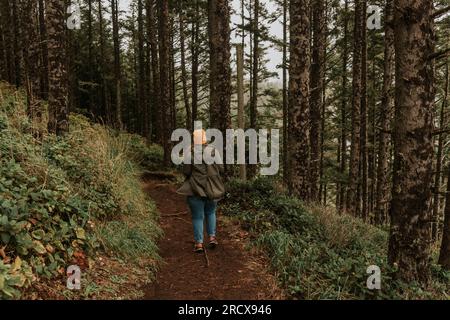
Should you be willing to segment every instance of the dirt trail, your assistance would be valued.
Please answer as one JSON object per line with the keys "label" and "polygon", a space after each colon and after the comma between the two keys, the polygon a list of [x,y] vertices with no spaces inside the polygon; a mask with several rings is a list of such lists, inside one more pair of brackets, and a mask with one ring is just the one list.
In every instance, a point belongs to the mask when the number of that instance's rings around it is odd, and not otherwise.
{"label": "dirt trail", "polygon": [[238,226],[226,221],[218,214],[218,238],[221,244],[214,250],[207,250],[210,267],[206,267],[205,255],[193,253],[192,228],[185,197],[176,194],[176,187],[172,184],[156,180],[146,181],[145,189],[154,200],[161,215],[161,225],[165,234],[164,238],[159,242],[160,253],[164,261],[158,274],[157,281],[146,289],[145,299],[156,300],[160,299],[175,300],[179,299],[194,300],[223,299],[278,299],[284,297],[281,291],[277,286],[274,277],[268,273],[264,266],[268,264],[263,257],[248,251],[244,248],[247,234],[241,230]]}

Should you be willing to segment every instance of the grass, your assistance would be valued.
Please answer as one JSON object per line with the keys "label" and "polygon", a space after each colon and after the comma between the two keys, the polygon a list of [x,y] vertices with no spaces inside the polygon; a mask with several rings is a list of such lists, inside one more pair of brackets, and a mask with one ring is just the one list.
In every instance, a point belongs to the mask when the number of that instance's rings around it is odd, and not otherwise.
{"label": "grass", "polygon": [[[393,270],[386,263],[388,235],[386,231],[367,224],[350,216],[337,214],[333,208],[318,206],[305,206],[302,202],[283,193],[273,180],[262,178],[251,182],[233,180],[228,185],[228,192],[223,205],[223,212],[239,221],[243,227],[253,233],[253,244],[267,254],[280,283],[290,296],[295,299],[445,299],[449,299],[450,273],[443,270],[435,264],[432,265],[432,281],[428,288],[422,288],[416,283],[401,283],[392,279]],[[380,266],[382,286],[381,290],[369,290],[366,284],[368,276],[367,268],[372,265]]]}
{"label": "grass", "polygon": [[[144,165],[159,165],[161,151],[159,147],[148,146],[142,138],[114,130],[91,122],[83,116],[75,114],[70,115],[70,132],[63,137],[57,137],[46,132],[46,106],[43,102],[43,117],[31,122],[26,113],[25,93],[16,91],[4,82],[0,84],[0,298],[16,299],[30,294],[27,288],[65,276],[65,268],[79,257],[86,257],[95,270],[97,256],[107,253],[118,258],[129,259],[136,269],[144,260],[146,266],[150,266],[143,283],[152,278],[158,256],[156,242],[161,234],[157,221],[158,217],[155,206],[141,189],[140,179]],[[95,284],[87,282],[85,290],[89,291],[86,295],[95,295],[98,290]]]}

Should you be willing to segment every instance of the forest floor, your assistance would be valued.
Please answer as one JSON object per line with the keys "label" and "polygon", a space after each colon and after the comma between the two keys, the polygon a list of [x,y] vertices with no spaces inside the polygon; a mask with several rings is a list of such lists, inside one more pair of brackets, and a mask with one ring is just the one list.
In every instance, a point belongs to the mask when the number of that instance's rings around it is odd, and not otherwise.
{"label": "forest floor", "polygon": [[156,203],[160,216],[160,223],[165,235],[159,242],[160,253],[163,260],[155,282],[145,288],[145,294],[144,299],[155,300],[161,299],[170,300],[208,300],[233,299],[237,300],[270,299],[284,299],[283,291],[278,287],[275,277],[267,270],[268,260],[263,256],[247,247],[249,234],[242,230],[237,223],[223,217],[218,213],[218,234],[219,246],[213,250],[207,250],[207,256],[193,252],[192,228],[188,208],[184,197],[176,193],[176,185],[172,183],[153,178],[145,181],[144,189]]}

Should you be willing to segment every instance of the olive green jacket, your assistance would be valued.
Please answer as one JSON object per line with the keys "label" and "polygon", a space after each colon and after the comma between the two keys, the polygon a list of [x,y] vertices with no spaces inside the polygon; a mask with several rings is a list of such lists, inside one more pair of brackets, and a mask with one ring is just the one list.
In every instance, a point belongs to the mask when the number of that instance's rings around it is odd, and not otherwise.
{"label": "olive green jacket", "polygon": [[[223,173],[224,167],[222,164],[207,164],[201,161],[201,164],[195,164],[194,156],[192,160],[192,164],[183,164],[183,174],[185,175],[186,179],[181,187],[177,191],[177,193],[188,196],[196,196],[203,197],[215,200],[219,200],[224,196],[225,188],[220,174]],[[203,151],[207,148],[213,148],[210,146],[203,146]],[[210,150],[211,154],[215,155],[216,150]]]}

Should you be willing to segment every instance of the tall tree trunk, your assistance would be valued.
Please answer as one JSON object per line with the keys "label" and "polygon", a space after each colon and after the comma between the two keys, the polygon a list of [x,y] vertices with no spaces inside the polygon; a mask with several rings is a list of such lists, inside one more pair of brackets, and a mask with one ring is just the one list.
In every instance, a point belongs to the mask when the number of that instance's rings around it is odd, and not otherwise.
{"label": "tall tree trunk", "polygon": [[41,91],[40,95],[42,99],[48,99],[48,73],[49,75],[48,66],[48,55],[47,40],[48,40],[46,23],[45,20],[45,6],[43,0],[39,0],[39,34],[40,46],[41,58],[40,56],[41,64],[40,62],[41,70],[41,81],[40,88],[41,86]]}
{"label": "tall tree trunk", "polygon": [[310,201],[319,202],[319,188],[318,190],[320,171],[320,163],[321,145],[322,125],[323,93],[325,70],[325,54],[326,40],[325,21],[324,17],[325,13],[325,7],[324,0],[313,0],[313,44],[312,55],[311,78],[311,89],[310,112],[311,123],[310,140],[311,151],[310,158]]}
{"label": "tall tree trunk", "polygon": [[169,115],[171,106],[170,93],[170,45],[169,22],[169,5],[167,0],[158,0],[159,39],[160,79],[160,104],[161,112],[162,134],[162,141],[164,152],[164,165],[168,166],[170,162],[170,152],[169,133],[171,128]]}
{"label": "tall tree trunk", "polygon": [[[441,132],[438,138],[438,145],[435,174],[434,191],[433,208],[432,239],[437,240],[439,231],[440,213],[440,193],[443,155],[444,141],[445,134]],[[446,119],[446,110],[448,101],[449,83],[449,66],[447,61],[446,68],[444,90],[444,95],[440,112],[440,124],[439,129],[444,130],[445,123]]]}
{"label": "tall tree trunk", "polygon": [[226,130],[231,127],[230,105],[231,99],[231,70],[230,65],[231,61],[230,44],[230,9],[228,0],[208,0],[208,25],[210,53],[210,126],[220,130],[224,135]]}
{"label": "tall tree trunk", "polygon": [[326,129],[326,122],[325,120],[327,116],[326,113],[327,109],[326,80],[327,76],[326,72],[327,68],[327,48],[328,42],[327,37],[328,29],[327,31],[328,19],[328,7],[329,5],[328,0],[324,0],[324,16],[323,20],[324,30],[324,35],[323,39],[325,44],[322,48],[323,52],[323,74],[322,97],[321,126],[320,145],[320,152],[319,175],[319,200],[325,207],[327,204],[327,183],[324,176],[324,169],[325,150],[324,146]]}
{"label": "tall tree trunk", "polygon": [[6,80],[10,83],[15,83],[15,70],[14,47],[13,45],[14,41],[13,31],[11,27],[12,23],[10,2],[7,0],[1,0],[1,7],[2,15],[0,23],[2,23],[2,27],[4,34],[5,57],[6,61],[6,69],[7,67],[6,73],[7,75]]}
{"label": "tall tree trunk", "polygon": [[434,87],[434,65],[430,58],[434,51],[434,40],[433,3],[429,1],[413,0],[397,0],[395,4],[396,97],[395,104],[395,124],[393,133],[394,145],[394,163],[393,186],[391,208],[391,224],[389,248],[389,263],[398,266],[397,277],[407,282],[418,280],[426,283],[429,278],[429,269],[431,234],[430,230],[433,171],[433,117]]}
{"label": "tall tree trunk", "polygon": [[180,1],[179,23],[180,41],[181,71],[183,94],[183,99],[186,115],[186,127],[188,130],[192,130],[192,116],[190,104],[189,100],[188,91],[186,64],[185,49],[185,18],[183,8],[183,3],[184,2]]}
{"label": "tall tree trunk", "polygon": [[361,148],[360,144],[361,116],[361,108],[362,86],[361,80],[362,64],[362,33],[361,29],[363,28],[363,7],[362,0],[355,0],[355,15],[354,32],[353,75],[353,85],[352,115],[351,150],[350,154],[349,175],[349,184],[347,192],[347,197],[346,210],[354,216],[358,216],[360,209],[360,199],[358,189],[359,182],[360,152]]}
{"label": "tall tree trunk", "polygon": [[146,66],[145,62],[144,39],[144,20],[143,11],[144,7],[143,2],[145,0],[138,0],[138,29],[137,33],[138,41],[138,111],[141,115],[139,123],[139,131],[144,137],[148,137],[149,129],[149,117],[147,105],[146,84]]}
{"label": "tall tree trunk", "polygon": [[[195,17],[192,23],[191,53],[192,59],[191,83],[192,89],[191,95],[192,107],[192,122],[196,121],[198,114],[198,91],[199,69],[199,50],[200,42],[199,44],[200,21],[199,12],[200,8],[199,4],[199,0],[195,0]],[[193,129],[193,122],[192,126]]]}
{"label": "tall tree trunk", "polygon": [[283,108],[283,178],[285,185],[288,185],[289,178],[288,149],[288,123],[289,119],[288,114],[289,110],[288,105],[288,91],[287,74],[288,70],[287,61],[288,37],[287,39],[288,29],[288,0],[283,0],[283,45],[282,52],[283,56],[282,61],[282,68],[283,72],[282,77],[283,86],[282,91],[283,96],[282,100]]}
{"label": "tall tree trunk", "polygon": [[374,88],[369,92],[368,98],[370,97],[368,104],[369,108],[368,113],[368,126],[370,126],[368,133],[368,141],[370,142],[368,146],[368,187],[369,191],[368,198],[368,210],[370,223],[374,223],[374,218],[373,216],[375,205],[376,171],[376,154],[377,136],[376,132],[377,120],[377,96],[375,92],[379,87],[379,82],[376,70],[377,70],[377,63],[375,57],[376,51],[373,45],[371,43],[370,51],[371,73],[370,78],[371,88]]}
{"label": "tall tree trunk", "polygon": [[99,58],[100,70],[100,76],[102,80],[101,87],[101,93],[103,104],[103,109],[101,114],[109,125],[112,123],[111,114],[111,105],[110,101],[109,92],[106,80],[106,64],[105,60],[106,48],[104,30],[104,24],[103,13],[102,0],[98,0],[99,27],[100,56]]}
{"label": "tall tree trunk", "polygon": [[[244,46],[241,44],[236,46],[237,66],[237,85],[238,107],[238,128],[245,130],[245,122],[244,99]],[[239,176],[241,180],[247,180],[246,168],[246,164],[240,164],[239,169],[240,174]]]}
{"label": "tall tree trunk", "polygon": [[[253,11],[254,13],[252,23],[253,44],[252,51],[252,79],[251,78],[252,85],[250,105],[250,128],[254,129],[258,129],[257,121],[258,115],[259,72],[259,56],[260,50],[259,45],[260,40],[259,20],[260,8],[260,4],[259,0],[254,0],[253,5]],[[257,165],[248,165],[248,174],[250,178],[251,178],[256,176]]]}
{"label": "tall tree trunk", "polygon": [[3,24],[2,22],[4,13],[2,12],[3,8],[2,9],[2,5],[0,2],[0,79],[3,80],[7,80],[8,76],[7,69],[8,71],[8,67],[6,59],[6,50],[4,33]]}
{"label": "tall tree trunk", "polygon": [[160,83],[159,64],[158,49],[156,29],[155,14],[154,0],[147,0],[146,4],[147,16],[147,28],[148,38],[151,54],[151,67],[153,80],[152,81],[153,84],[152,89],[152,104],[154,123],[155,140],[159,143],[162,143],[162,113],[160,101]]}
{"label": "tall tree trunk", "polygon": [[67,46],[66,50],[67,54],[68,64],[69,98],[69,109],[68,107],[69,112],[79,105],[77,99],[79,95],[77,93],[78,88],[77,77],[78,72],[77,71],[76,56],[76,52],[79,52],[79,42],[75,40],[75,35],[73,30],[67,30]]}
{"label": "tall tree trunk", "polygon": [[310,21],[309,14],[310,8],[308,0],[291,0],[290,7],[290,57],[289,80],[289,134],[290,180],[289,182],[290,192],[303,200],[308,200],[308,173],[309,151],[309,96],[310,74]]}
{"label": "tall tree trunk", "polygon": [[27,95],[27,112],[30,118],[34,118],[36,116],[40,117],[39,99],[40,93],[39,61],[39,53],[40,55],[38,36],[37,38],[38,23],[37,16],[38,12],[37,7],[37,3],[29,0],[28,2],[22,3],[20,8],[22,25],[21,27],[22,31],[22,52],[24,63],[24,68],[25,84]]}
{"label": "tall tree trunk", "polygon": [[22,55],[20,53],[20,49],[21,45],[20,43],[21,35],[22,29],[21,31],[18,15],[17,1],[12,1],[11,7],[12,11],[12,17],[11,15],[12,21],[13,31],[13,41],[14,59],[14,63],[15,83],[17,88],[21,86],[22,82],[21,75],[21,59]]}
{"label": "tall tree trunk", "polygon": [[175,40],[174,31],[174,26],[175,24],[173,15],[170,19],[170,41],[169,58],[170,72],[169,76],[170,80],[170,113],[171,129],[177,128],[177,118],[176,97],[176,80],[175,59],[174,38]]}
{"label": "tall tree trunk", "polygon": [[48,49],[49,67],[49,100],[48,111],[49,115],[48,128],[49,133],[55,133],[58,135],[62,135],[69,131],[68,112],[68,86],[66,40],[66,7],[64,1],[56,0],[46,0],[47,8]]}
{"label": "tall tree trunk", "polygon": [[361,39],[362,56],[361,69],[361,146],[361,168],[362,172],[361,183],[361,198],[362,205],[360,214],[362,219],[367,220],[368,216],[368,144],[368,110],[367,87],[367,31],[366,22],[367,0],[362,1],[362,15],[361,19],[363,24],[361,30],[362,34]]}
{"label": "tall tree trunk", "polygon": [[447,178],[447,188],[445,204],[444,219],[443,233],[442,242],[440,250],[439,261],[438,263],[446,270],[450,270],[450,165],[447,170],[448,171]]}
{"label": "tall tree trunk", "polygon": [[[93,23],[93,19],[92,0],[88,0],[88,60],[90,65],[94,65],[93,56]],[[93,68],[89,68],[89,82],[90,82],[88,91],[89,99],[89,110],[88,110],[91,114],[95,114],[95,109],[94,96],[92,88],[94,80]]]}
{"label": "tall tree trunk", "polygon": [[116,93],[115,91],[116,113],[116,126],[121,129],[123,125],[122,121],[121,94],[121,71],[120,50],[119,23],[118,0],[111,0],[111,10],[113,30],[114,56],[114,69],[115,85]]}
{"label": "tall tree trunk", "polygon": [[341,97],[342,97],[340,114],[341,113],[340,155],[340,166],[339,171],[341,176],[339,180],[338,187],[338,196],[339,200],[337,204],[338,211],[343,211],[345,206],[346,183],[342,180],[346,172],[347,160],[347,100],[348,96],[347,91],[347,85],[348,81],[347,77],[348,53],[348,30],[349,26],[348,9],[348,0],[345,1],[344,18],[344,29],[343,42],[342,65],[342,90]]}

